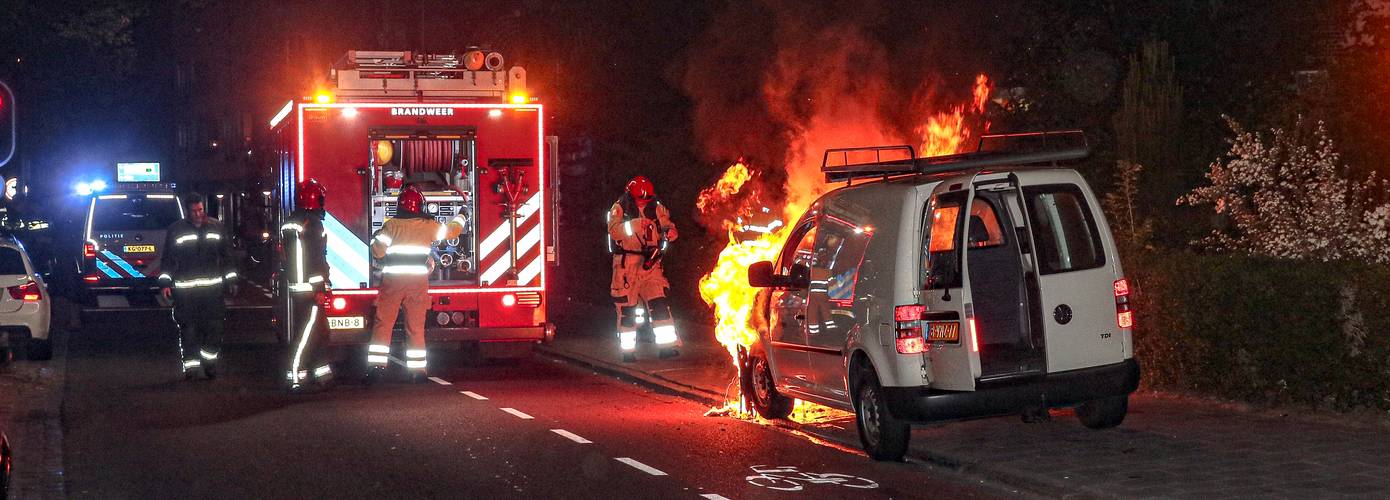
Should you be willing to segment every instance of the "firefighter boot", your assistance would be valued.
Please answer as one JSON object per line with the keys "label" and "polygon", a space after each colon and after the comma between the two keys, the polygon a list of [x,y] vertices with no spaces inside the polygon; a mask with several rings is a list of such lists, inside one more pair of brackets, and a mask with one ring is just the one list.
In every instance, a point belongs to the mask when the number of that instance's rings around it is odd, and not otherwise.
{"label": "firefighter boot", "polygon": [[386,375],[386,367],[382,366],[370,366],[367,370],[364,380],[364,383],[369,386],[373,385],[384,380]]}

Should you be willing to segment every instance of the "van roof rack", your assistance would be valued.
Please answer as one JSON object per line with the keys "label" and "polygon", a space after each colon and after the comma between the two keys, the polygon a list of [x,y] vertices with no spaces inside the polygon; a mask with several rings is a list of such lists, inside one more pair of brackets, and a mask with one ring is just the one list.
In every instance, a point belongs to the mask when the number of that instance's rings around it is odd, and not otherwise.
{"label": "van roof rack", "polygon": [[935,174],[998,166],[1017,166],[1042,164],[1055,165],[1060,162],[1079,160],[1090,155],[1089,145],[1082,130],[1052,131],[982,135],[975,151],[950,155],[917,158],[913,147],[908,145],[826,149],[821,169],[827,182],[853,181],[860,178],[915,174]]}

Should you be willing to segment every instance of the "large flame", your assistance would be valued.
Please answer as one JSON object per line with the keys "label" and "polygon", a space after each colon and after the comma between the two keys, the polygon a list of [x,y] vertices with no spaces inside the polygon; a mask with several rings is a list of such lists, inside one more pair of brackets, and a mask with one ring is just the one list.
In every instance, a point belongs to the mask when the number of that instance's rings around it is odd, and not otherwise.
{"label": "large flame", "polygon": [[[775,260],[794,224],[815,199],[830,189],[819,169],[823,151],[832,147],[898,144],[903,140],[886,131],[893,129],[872,113],[872,107],[853,98],[843,99],[835,95],[821,95],[821,102],[830,103],[827,108],[813,115],[792,141],[786,164],[785,200],[782,210],[785,226],[751,240],[740,240],[734,236],[732,223],[724,225],[729,231],[728,244],[720,253],[714,269],[700,280],[700,295],[714,310],[716,318],[716,338],[727,348],[737,368],[739,347],[749,348],[759,337],[751,323],[753,307],[758,291],[748,285],[748,267],[756,262]],[[970,148],[972,118],[981,116],[990,91],[989,80],[984,74],[976,78],[972,101],[929,116],[926,123],[914,130],[920,142],[922,156],[935,156],[962,152]],[[741,160],[729,167],[715,184],[701,193],[696,207],[707,215],[719,203],[735,198],[753,176],[747,164]],[[809,409],[811,405],[798,401],[794,417],[801,414],[801,420],[822,420],[829,418],[823,408]],[[731,397],[724,407],[712,409],[711,414],[741,414],[744,410],[741,399]],[[743,213],[762,207],[740,206],[727,214]],[[774,85],[766,91],[774,98],[779,90]],[[985,128],[988,124],[974,120]]]}

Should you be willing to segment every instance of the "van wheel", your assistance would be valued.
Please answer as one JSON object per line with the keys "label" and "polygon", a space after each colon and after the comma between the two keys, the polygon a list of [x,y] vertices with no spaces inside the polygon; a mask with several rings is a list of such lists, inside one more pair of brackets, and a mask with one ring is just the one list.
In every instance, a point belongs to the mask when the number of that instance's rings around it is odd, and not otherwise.
{"label": "van wheel", "polygon": [[1081,423],[1090,429],[1105,429],[1117,426],[1123,422],[1127,413],[1128,395],[1121,395],[1086,402],[1076,408],[1076,414]]}
{"label": "van wheel", "polygon": [[870,368],[862,371],[856,387],[855,396],[856,422],[863,447],[871,458],[881,461],[902,461],[907,450],[910,439],[910,425],[893,417],[888,410],[885,396],[875,373]]}
{"label": "van wheel", "polygon": [[51,360],[53,355],[52,344],[49,339],[36,339],[32,338],[25,341],[26,356],[29,360],[38,361]]}
{"label": "van wheel", "polygon": [[744,375],[745,379],[743,386],[751,388],[752,403],[755,410],[760,416],[766,419],[784,419],[793,411],[794,401],[778,392],[770,369],[770,365],[765,353],[758,353],[750,356],[749,362],[751,367]]}

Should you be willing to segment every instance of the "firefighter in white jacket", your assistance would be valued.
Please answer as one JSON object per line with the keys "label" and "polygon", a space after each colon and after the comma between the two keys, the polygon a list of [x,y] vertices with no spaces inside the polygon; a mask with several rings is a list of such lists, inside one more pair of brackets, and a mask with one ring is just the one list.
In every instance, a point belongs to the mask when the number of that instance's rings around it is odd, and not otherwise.
{"label": "firefighter in white jacket", "polygon": [[386,221],[371,242],[371,256],[380,263],[382,276],[380,289],[377,297],[372,330],[372,340],[368,347],[368,381],[372,382],[382,378],[389,360],[391,335],[400,307],[405,307],[405,329],[408,336],[405,353],[405,367],[413,373],[417,382],[423,379],[427,369],[424,325],[431,300],[428,294],[429,276],[434,267],[432,250],[436,242],[458,237],[465,229],[466,221],[461,213],[446,224],[438,222],[434,217],[424,212],[424,195],[416,186],[407,186],[398,197],[396,216]]}
{"label": "firefighter in white jacket", "polygon": [[623,360],[630,362],[636,359],[637,332],[642,322],[651,321],[653,337],[662,358],[678,355],[679,339],[666,296],[669,285],[660,262],[668,243],[676,239],[677,233],[668,211],[656,198],[652,183],[643,176],[637,176],[628,183],[626,191],[612,207],[607,217],[607,225],[613,264],[610,292],[617,311],[617,333]]}

